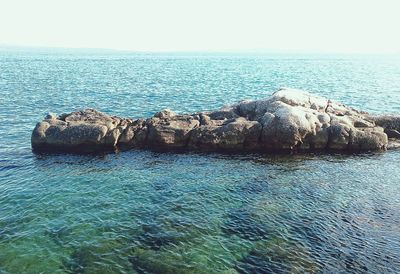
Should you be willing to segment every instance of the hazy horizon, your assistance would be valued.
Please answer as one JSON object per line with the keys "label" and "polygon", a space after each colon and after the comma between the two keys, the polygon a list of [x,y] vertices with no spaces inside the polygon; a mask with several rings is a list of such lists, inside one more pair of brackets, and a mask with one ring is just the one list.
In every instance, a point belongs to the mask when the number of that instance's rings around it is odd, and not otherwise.
{"label": "hazy horizon", "polygon": [[150,0],[145,2],[121,0],[112,1],[42,0],[35,1],[15,0],[3,0],[0,4],[0,45],[13,45],[18,47],[114,50],[136,52],[269,52],[288,53],[391,54],[400,54],[400,38],[397,34],[400,19],[397,15],[400,5],[399,1],[391,0],[378,1],[344,0],[330,1],[308,0],[302,1],[284,0],[280,1],[242,0],[233,2],[225,0],[217,1],[208,0],[202,1],[178,0],[164,1]]}
{"label": "hazy horizon", "polygon": [[77,47],[38,46],[22,45],[4,45],[0,44],[0,52],[16,52],[27,53],[31,52],[54,53],[69,53],[108,54],[106,53],[115,54],[193,54],[222,54],[257,55],[274,55],[279,56],[283,55],[294,56],[306,56],[310,55],[321,56],[385,56],[400,57],[400,52],[383,52],[379,53],[375,52],[344,52],[322,51],[309,51],[305,50],[301,51],[291,50],[257,49],[227,50],[162,50],[152,51],[140,50],[118,49],[109,48]]}

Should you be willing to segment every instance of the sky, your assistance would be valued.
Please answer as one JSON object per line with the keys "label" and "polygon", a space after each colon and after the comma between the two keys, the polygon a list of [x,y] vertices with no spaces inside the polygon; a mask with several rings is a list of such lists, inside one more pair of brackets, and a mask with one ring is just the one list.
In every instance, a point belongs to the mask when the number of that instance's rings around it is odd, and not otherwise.
{"label": "sky", "polygon": [[0,45],[8,45],[77,48],[102,48],[137,51],[269,51],[367,53],[400,53],[400,0],[204,0],[111,0],[107,1],[97,0],[0,0]]}

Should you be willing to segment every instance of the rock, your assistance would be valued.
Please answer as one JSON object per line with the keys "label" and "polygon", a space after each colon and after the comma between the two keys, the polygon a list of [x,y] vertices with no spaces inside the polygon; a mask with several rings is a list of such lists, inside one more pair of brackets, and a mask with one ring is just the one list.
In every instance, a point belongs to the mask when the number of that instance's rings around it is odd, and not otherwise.
{"label": "rock", "polygon": [[242,117],[236,119],[232,119],[221,125],[216,124],[212,125],[203,125],[193,130],[192,133],[189,144],[189,148],[207,150],[234,150],[241,151],[246,149],[249,150],[254,149],[258,147],[258,141],[261,131],[261,124],[256,121],[249,121]]}
{"label": "rock", "polygon": [[121,123],[123,119],[117,117],[113,117],[92,109],[86,109],[86,110],[74,112],[70,114],[64,114],[56,118],[46,119],[42,122],[37,124],[32,134],[31,142],[33,148],[37,150],[56,151],[71,151],[80,150],[85,151],[110,149],[116,146],[120,135],[126,127]]}
{"label": "rock", "polygon": [[396,130],[392,129],[386,128],[384,132],[387,134],[388,138],[391,138],[400,139],[400,132]]}
{"label": "rock", "polygon": [[332,150],[346,150],[350,141],[350,132],[351,128],[346,124],[343,124],[337,123],[332,125],[327,129],[328,131],[328,135],[329,137],[327,147],[328,148]]}
{"label": "rock", "polygon": [[322,124],[319,121],[317,112],[302,106],[292,106],[282,103],[282,105],[275,109],[274,113],[266,112],[260,120],[263,126],[263,130],[261,138],[261,141],[265,148],[273,150],[291,150],[297,147],[303,146],[305,148],[311,145],[304,142],[311,139],[305,137],[316,135],[318,131],[322,128]]}
{"label": "rock", "polygon": [[366,116],[371,120],[377,125],[382,127],[386,129],[393,129],[399,131],[400,131],[400,115],[384,115],[380,116]]}
{"label": "rock", "polygon": [[301,242],[296,242],[296,240],[285,238],[281,236],[276,236],[271,232],[267,240],[259,241],[255,241],[254,244],[248,254],[236,262],[236,269],[241,273],[321,273],[321,267],[317,260],[312,255],[309,248]]}
{"label": "rock", "polygon": [[165,109],[165,110],[159,112],[154,115],[154,117],[160,118],[162,119],[171,118],[177,115],[176,114],[176,113],[169,109]]}
{"label": "rock", "polygon": [[148,130],[147,144],[152,147],[157,149],[160,148],[162,149],[167,148],[185,148],[189,140],[190,133],[194,128],[199,126],[200,122],[191,116],[187,115],[175,115],[173,116],[162,116],[163,118],[159,118],[160,116],[156,116],[146,121],[146,123]]}
{"label": "rock", "polygon": [[400,149],[400,140],[396,139],[392,140],[388,143],[387,149],[390,150]]}
{"label": "rock", "polygon": [[364,151],[369,150],[384,149],[387,147],[388,141],[388,136],[384,133],[383,128],[377,127],[375,128],[368,128],[364,130],[351,129],[349,137],[350,139],[348,146],[348,150],[359,150]]}
{"label": "rock", "polygon": [[45,117],[46,120],[50,120],[57,119],[57,115],[55,113],[49,112]]}
{"label": "rock", "polygon": [[358,128],[373,127],[375,126],[374,123],[369,122],[367,121],[357,120],[355,121],[354,122],[354,127]]}
{"label": "rock", "polygon": [[279,90],[268,98],[254,101],[248,100],[210,112],[202,112],[189,115],[177,114],[168,108],[147,119],[127,119],[108,115],[93,109],[88,109],[60,115],[48,114],[42,122],[37,124],[32,133],[32,148],[36,151],[98,151],[117,148],[144,148],[162,150],[180,149],[203,151],[298,151],[321,150],[352,151],[385,150],[390,144],[392,138],[400,138],[400,116],[390,115],[374,116],[322,97],[313,95],[305,91],[285,88]]}
{"label": "rock", "polygon": [[232,107],[225,107],[220,110],[209,113],[208,116],[213,120],[221,120],[238,118],[239,116],[236,112],[236,107],[234,106],[230,106]]}
{"label": "rock", "polygon": [[125,129],[121,134],[118,144],[119,145],[123,147],[132,147],[144,145],[147,138],[148,130],[146,129],[148,129],[145,123],[145,120],[141,119],[139,119],[128,123],[127,127]]}

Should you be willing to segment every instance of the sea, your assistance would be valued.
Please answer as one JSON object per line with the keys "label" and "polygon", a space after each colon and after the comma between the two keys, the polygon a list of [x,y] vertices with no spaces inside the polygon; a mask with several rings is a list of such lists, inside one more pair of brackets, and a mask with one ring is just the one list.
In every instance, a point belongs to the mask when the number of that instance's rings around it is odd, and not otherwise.
{"label": "sea", "polygon": [[316,153],[275,155],[270,154],[164,153],[140,150],[87,155],[65,154],[33,154],[30,139],[33,128],[49,112],[60,114],[86,108],[94,108],[108,114],[136,118],[148,117],[165,107],[181,113],[211,110],[246,99],[266,98],[282,86],[302,89],[371,113],[400,113],[400,57],[387,55],[279,54],[259,53],[144,53],[80,50],[0,50],[0,273],[306,273],[400,273],[400,151],[348,154]]}

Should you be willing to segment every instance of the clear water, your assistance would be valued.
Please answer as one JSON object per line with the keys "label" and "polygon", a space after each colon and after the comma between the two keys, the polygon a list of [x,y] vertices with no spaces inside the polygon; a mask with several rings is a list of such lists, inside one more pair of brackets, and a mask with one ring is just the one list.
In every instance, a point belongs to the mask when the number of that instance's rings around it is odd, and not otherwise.
{"label": "clear water", "polygon": [[25,53],[0,52],[0,273],[305,273],[397,273],[400,268],[400,151],[359,155],[238,155],[157,153],[145,151],[134,151],[102,155],[33,155],[30,149],[30,134],[35,124],[49,111],[63,113],[86,107],[93,107],[111,114],[133,117],[148,116],[167,106],[179,112],[214,109],[244,98],[264,98],[283,85],[305,89],[371,112],[400,112],[400,59],[365,56],[292,56],[192,54],[133,54]]}

